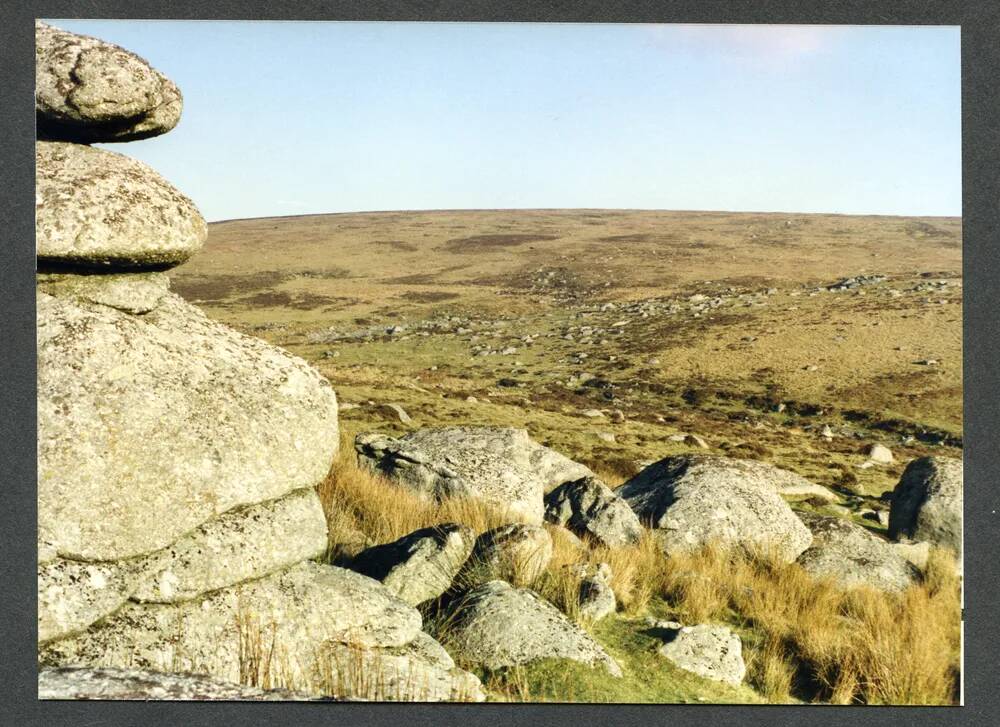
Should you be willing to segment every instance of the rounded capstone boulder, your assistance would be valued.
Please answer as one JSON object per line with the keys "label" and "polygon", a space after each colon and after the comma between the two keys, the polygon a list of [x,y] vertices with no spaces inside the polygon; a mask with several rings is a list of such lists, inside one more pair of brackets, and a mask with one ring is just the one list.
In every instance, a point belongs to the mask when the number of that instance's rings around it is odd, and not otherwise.
{"label": "rounded capstone boulder", "polygon": [[37,132],[43,138],[83,143],[131,141],[163,134],[175,127],[182,114],[182,95],[175,84],[137,55],[106,41],[65,31],[37,20],[35,29],[36,49],[35,99]]}
{"label": "rounded capstone boulder", "polygon": [[721,457],[696,455],[666,458],[649,466],[617,490],[643,523],[649,524],[665,552],[693,550],[712,544],[738,546],[753,550],[769,550],[784,562],[791,562],[810,545],[813,536],[778,493],[785,479],[780,470],[776,480],[773,466],[760,467],[758,463]]}
{"label": "rounded capstone boulder", "polygon": [[146,165],[132,158],[106,150],[77,144],[39,141],[36,145],[36,243],[39,268],[78,268],[111,270],[162,269],[182,263],[200,249],[207,235],[207,225],[194,203]]}
{"label": "rounded capstone boulder", "polygon": [[939,457],[925,457],[910,461],[892,493],[888,530],[891,537],[897,540],[905,539],[928,542],[935,546],[949,548],[960,556],[962,552],[963,481],[963,462],[958,459]]}
{"label": "rounded capstone boulder", "polygon": [[134,316],[113,308],[39,293],[37,297],[38,525],[47,552],[78,560],[118,560],[146,554],[166,547],[205,522],[233,508],[277,499],[298,489],[314,486],[326,476],[339,444],[336,395],[327,380],[301,360],[261,340],[247,337],[211,319],[170,292],[149,313]]}

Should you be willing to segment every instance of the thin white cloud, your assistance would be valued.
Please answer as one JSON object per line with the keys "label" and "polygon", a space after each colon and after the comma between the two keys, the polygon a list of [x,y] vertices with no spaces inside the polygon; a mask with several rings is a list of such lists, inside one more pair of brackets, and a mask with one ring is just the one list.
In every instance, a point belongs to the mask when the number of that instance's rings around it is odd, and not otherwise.
{"label": "thin white cloud", "polygon": [[840,26],[806,25],[766,25],[678,24],[649,26],[653,42],[666,50],[687,49],[713,53],[736,60],[754,62],[766,65],[783,65],[818,53],[831,47],[843,30]]}

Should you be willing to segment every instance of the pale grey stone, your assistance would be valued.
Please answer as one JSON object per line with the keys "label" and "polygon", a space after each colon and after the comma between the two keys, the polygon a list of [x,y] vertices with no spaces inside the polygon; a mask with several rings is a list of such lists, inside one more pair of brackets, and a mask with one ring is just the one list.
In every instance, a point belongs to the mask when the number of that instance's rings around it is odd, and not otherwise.
{"label": "pale grey stone", "polygon": [[637,543],[641,537],[643,530],[638,518],[625,501],[596,477],[585,477],[559,486],[547,494],[544,499],[546,508],[545,521],[566,527],[578,535],[593,537],[598,543],[611,547],[619,547]]}
{"label": "pale grey stone", "polygon": [[682,626],[676,629],[664,628],[666,643],[659,649],[659,653],[680,668],[705,678],[737,686],[744,680],[746,669],[742,654],[742,646],[740,638],[727,627],[703,624],[694,626]]}
{"label": "pale grey stone", "polygon": [[81,303],[40,293],[37,300],[38,380],[38,529],[61,556],[81,560],[120,560],[160,550],[208,520],[235,507],[271,500],[319,482],[327,473],[339,443],[336,398],[328,382],[304,362],[260,340],[244,336],[212,320],[176,296],[168,292],[155,310],[138,317],[103,306]]}
{"label": "pale grey stone", "polygon": [[327,524],[319,496],[309,487],[273,501],[237,508],[208,521],[176,541],[164,550],[156,568],[149,573],[131,595],[135,601],[172,603],[191,599],[209,591],[267,575],[299,562],[323,555],[327,545]]}
{"label": "pale grey stone", "polygon": [[42,267],[54,265],[82,268],[131,269],[165,268],[183,262],[200,249],[207,235],[206,223],[194,204],[147,165],[121,154],[84,145],[60,142],[37,142],[36,147],[36,253]]}
{"label": "pale grey stone", "polygon": [[892,451],[886,446],[879,444],[873,444],[868,448],[867,455],[870,461],[884,464],[888,464],[894,462],[894,457]]}
{"label": "pale grey stone", "polygon": [[804,513],[799,516],[813,535],[812,545],[799,556],[797,561],[806,571],[816,576],[827,576],[836,579],[842,586],[851,587],[861,585],[892,592],[900,592],[916,581],[919,573],[910,562],[890,544],[860,526],[841,518]]}
{"label": "pale grey stone", "polygon": [[457,602],[451,615],[452,619],[445,646],[452,655],[466,662],[480,665],[492,670],[524,664],[547,658],[570,660],[604,668],[613,676],[621,676],[620,666],[600,645],[553,606],[528,589],[516,588],[503,581],[491,581],[473,589]]}
{"label": "pale grey stone", "polygon": [[349,644],[359,649],[404,647],[421,634],[421,615],[374,580],[345,569],[306,562],[271,576],[212,592],[201,599],[175,604],[126,604],[113,615],[76,636],[52,642],[40,648],[39,663],[49,666],[131,667],[156,670],[202,673],[230,681],[246,680],[250,666],[263,668],[268,653],[286,682],[306,691],[315,691],[318,681],[317,649],[327,642]]}
{"label": "pale grey stone", "polygon": [[436,429],[420,429],[398,439],[375,433],[359,434],[355,442],[359,460],[394,481],[430,498],[471,497],[490,503],[511,516],[539,525],[543,518],[543,492],[564,482],[593,474],[589,469],[532,440],[524,429],[493,427],[447,427]]}
{"label": "pale grey stone", "polygon": [[315,696],[282,689],[265,689],[219,680],[203,675],[122,668],[42,667],[38,675],[38,698],[42,700],[94,700],[157,701],[161,700],[198,701],[220,700],[231,701],[292,701],[315,700]]}
{"label": "pale grey stone", "polygon": [[182,96],[176,85],[138,56],[118,46],[98,39],[62,30],[36,20],[35,34],[36,48],[35,101],[38,133],[45,138],[87,143],[125,141],[147,138],[168,132],[179,122],[182,109]]}
{"label": "pale grey stone", "polygon": [[550,562],[553,551],[552,536],[541,526],[525,524],[511,524],[484,532],[476,540],[467,564],[467,569],[475,569],[480,579],[486,573],[489,577],[515,582],[519,585],[533,582],[542,575]]}
{"label": "pale grey stone", "polygon": [[143,314],[155,309],[169,289],[169,278],[161,272],[81,275],[77,274],[39,274],[36,280],[38,290],[54,296],[103,305],[131,314]]}
{"label": "pale grey stone", "polygon": [[454,524],[443,524],[413,532],[391,543],[375,546],[359,553],[350,564],[350,568],[380,581],[401,599],[413,606],[438,597],[450,587],[454,578],[471,553],[475,535],[470,527]]}
{"label": "pale grey stone", "polygon": [[86,562],[54,558],[38,565],[37,580],[37,614],[39,643],[51,641],[83,630],[101,618],[119,609],[134,591],[144,573],[158,562],[154,556],[126,561],[108,562]]}
{"label": "pale grey stone", "polygon": [[601,563],[597,566],[577,566],[578,572],[581,577],[579,593],[578,611],[581,618],[590,622],[596,622],[614,613],[617,606],[617,599],[611,585],[612,572],[610,566],[606,563]]}
{"label": "pale grey stone", "polygon": [[695,455],[668,458],[650,465],[616,491],[631,507],[641,521],[653,528],[665,552],[696,549],[711,543],[770,549],[781,559],[790,562],[809,546],[813,536],[778,493],[784,477],[779,469],[759,463],[713,456]]}
{"label": "pale grey stone", "polygon": [[963,460],[941,457],[925,457],[910,461],[893,492],[890,509],[889,536],[897,540],[905,538],[918,541],[927,541],[933,545],[951,549],[961,557],[962,553],[963,484]]}

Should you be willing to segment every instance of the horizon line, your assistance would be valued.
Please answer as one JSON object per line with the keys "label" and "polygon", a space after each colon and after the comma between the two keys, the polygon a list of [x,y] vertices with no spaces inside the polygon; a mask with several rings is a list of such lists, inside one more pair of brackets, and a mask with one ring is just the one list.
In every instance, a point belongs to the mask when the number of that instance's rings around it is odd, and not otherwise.
{"label": "horizon line", "polygon": [[226,218],[207,221],[207,224],[219,224],[233,222],[268,219],[292,219],[308,217],[317,217],[406,213],[502,212],[558,212],[562,211],[593,212],[649,212],[776,215],[860,217],[963,219],[963,215],[931,214],[859,213],[843,212],[802,212],[779,210],[736,210],[606,207],[515,207],[485,208],[471,207],[469,208],[410,208],[303,213],[283,215],[264,215],[257,217],[244,217]]}

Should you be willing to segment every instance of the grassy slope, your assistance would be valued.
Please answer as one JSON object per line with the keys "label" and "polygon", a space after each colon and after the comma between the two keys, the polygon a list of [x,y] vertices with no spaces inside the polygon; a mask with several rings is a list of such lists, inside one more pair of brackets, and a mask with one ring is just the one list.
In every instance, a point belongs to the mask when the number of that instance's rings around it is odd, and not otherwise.
{"label": "grassy slope", "polygon": [[[362,405],[341,414],[346,435],[375,428],[400,434],[413,427],[463,423],[523,425],[536,438],[620,481],[644,461],[694,449],[668,438],[679,432],[699,432],[714,452],[769,460],[838,490],[840,513],[879,532],[880,526],[858,516],[863,507],[883,508],[877,495],[893,486],[908,459],[930,453],[961,456],[961,221],[956,219],[575,210],[351,214],[235,221],[213,224],[205,251],[171,273],[174,289],[216,318],[302,355],[332,380],[342,401]],[[691,692],[662,669],[650,682],[647,651],[622,648],[643,638],[631,619],[644,609],[675,611],[662,592],[594,631],[610,650],[625,654],[627,679],[616,685],[539,667],[530,680],[535,698],[567,698],[569,681],[581,688],[581,698],[666,701],[750,699],[704,683]],[[846,276],[887,273],[888,283],[833,294],[821,288]],[[885,442],[896,452],[897,464],[861,469],[864,445]],[[407,523],[373,525],[370,513],[353,524],[382,543]],[[365,402],[400,402],[415,420],[409,425],[388,419]],[[758,652],[779,685],[785,677],[781,659],[763,659],[778,646],[763,639]],[[582,418],[582,409],[621,409],[625,422]],[[698,314],[692,295],[724,296],[724,305]],[[328,333],[348,334],[369,329],[379,332],[365,340],[319,340]],[[477,348],[518,348],[515,354],[475,356]],[[637,301],[655,301],[647,315],[627,308]],[[583,386],[582,373],[602,379],[606,386]],[[437,513],[432,520],[461,519],[469,513]],[[830,441],[818,435],[826,423],[838,432]],[[402,335],[382,335],[386,327],[407,325]],[[438,328],[429,323],[449,317],[461,319]],[[759,687],[775,699],[788,690]],[[598,438],[597,433],[614,433],[613,444]],[[747,633],[751,644],[766,631]],[[510,678],[497,696],[518,683]],[[935,358],[936,367],[914,363]],[[601,331],[587,336],[584,325]]]}

